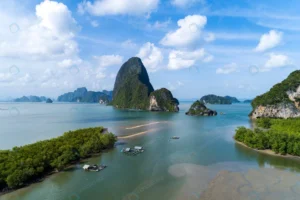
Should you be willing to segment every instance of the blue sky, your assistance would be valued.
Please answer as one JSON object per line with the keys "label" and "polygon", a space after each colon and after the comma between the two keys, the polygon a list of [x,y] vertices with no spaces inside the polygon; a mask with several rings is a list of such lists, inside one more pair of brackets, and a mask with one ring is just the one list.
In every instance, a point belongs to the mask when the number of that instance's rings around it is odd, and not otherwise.
{"label": "blue sky", "polygon": [[205,94],[230,95],[240,98],[252,98],[267,91],[271,86],[287,77],[289,73],[299,68],[298,57],[298,49],[300,42],[298,35],[300,31],[300,2],[296,0],[285,1],[279,0],[250,1],[232,0],[223,1],[214,0],[74,0],[52,1],[48,0],[1,0],[0,5],[1,28],[0,37],[0,99],[25,95],[41,95],[56,97],[62,93],[74,90],[78,87],[86,86],[90,90],[112,89],[118,69],[129,58],[133,56],[139,56],[148,70],[151,82],[156,89],[163,87],[170,89],[175,97],[182,99],[199,98]]}

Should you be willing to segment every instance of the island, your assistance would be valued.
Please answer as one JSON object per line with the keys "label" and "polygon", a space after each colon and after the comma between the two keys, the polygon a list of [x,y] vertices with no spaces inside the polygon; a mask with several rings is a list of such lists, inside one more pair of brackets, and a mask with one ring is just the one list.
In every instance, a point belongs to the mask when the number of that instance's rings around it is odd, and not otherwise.
{"label": "island", "polygon": [[62,136],[52,139],[41,141],[31,144],[19,147],[15,147],[11,150],[0,150],[0,158],[1,162],[0,167],[0,191],[4,192],[26,186],[32,183],[39,181],[47,175],[63,170],[69,166],[85,158],[87,158],[104,150],[113,148],[117,139],[115,135],[108,132],[106,128],[100,127],[96,127],[94,128],[89,128],[66,132]]}
{"label": "island", "polygon": [[226,96],[224,97],[227,99],[232,103],[241,103],[236,97]]}
{"label": "island", "polygon": [[17,102],[45,102],[47,99],[47,97],[42,96],[38,97],[40,96],[29,95],[31,96],[25,96],[18,98],[17,98],[12,101]]}
{"label": "island", "polygon": [[253,100],[249,100],[251,99],[247,100],[244,100],[243,103],[252,103]]}
{"label": "island", "polygon": [[114,86],[113,95],[112,105],[116,108],[125,109],[133,109],[153,111],[178,112],[179,110],[178,106],[179,102],[172,94],[168,89],[164,88],[158,90],[154,90],[149,78],[147,71],[140,58],[136,57],[132,57],[122,65],[117,75]]}
{"label": "island", "polygon": [[206,103],[211,104],[232,104],[231,100],[228,98],[226,98],[224,97],[211,94],[210,95],[206,95],[201,98],[200,101],[206,104]]}
{"label": "island", "polygon": [[194,116],[216,116],[217,114],[217,112],[209,109],[206,107],[204,103],[198,100],[194,102],[188,111],[188,112],[184,113],[187,115]]}
{"label": "island", "polygon": [[285,80],[275,85],[266,93],[256,97],[252,102],[253,109],[249,116],[255,124],[256,128],[254,129],[250,129],[243,127],[238,127],[235,134],[234,139],[241,144],[254,149],[276,155],[300,156],[300,110],[299,106],[300,94],[300,70],[296,70],[289,75]]}
{"label": "island", "polygon": [[110,95],[112,92],[104,90],[103,92],[99,92],[89,91],[84,87],[82,87],[77,89],[73,92],[69,92],[59,96],[57,100],[59,102],[73,102],[92,103],[98,103],[105,104],[109,103],[112,99],[112,95],[111,97]]}
{"label": "island", "polygon": [[46,101],[46,103],[53,103],[53,102],[49,97]]}

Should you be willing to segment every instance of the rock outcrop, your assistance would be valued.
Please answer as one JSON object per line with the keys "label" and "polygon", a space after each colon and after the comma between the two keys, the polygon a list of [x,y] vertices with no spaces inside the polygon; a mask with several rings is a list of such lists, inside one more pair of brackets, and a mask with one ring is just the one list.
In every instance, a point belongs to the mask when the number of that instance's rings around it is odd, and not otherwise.
{"label": "rock outcrop", "polygon": [[114,87],[113,94],[113,98],[112,105],[117,108],[126,109],[136,109],[154,111],[159,111],[178,112],[179,108],[178,107],[179,103],[177,99],[175,99],[170,91],[164,88],[155,91],[149,79],[147,71],[140,58],[136,57],[133,57],[123,64],[120,69],[117,75]]}
{"label": "rock outcrop", "polygon": [[289,75],[284,81],[273,86],[269,91],[262,95],[256,97],[252,102],[253,111],[250,113],[250,117],[254,119],[267,117],[268,118],[291,118],[300,117],[300,105],[299,107],[300,99],[300,70],[296,70]]}
{"label": "rock outcrop", "polygon": [[167,89],[165,88],[161,88],[163,89],[156,90],[150,94],[150,102],[149,109],[147,110],[154,111],[161,111],[174,112],[178,112],[179,110],[179,106],[178,108],[179,103],[177,99],[173,97],[172,93]]}
{"label": "rock outcrop", "polygon": [[46,101],[46,103],[53,103],[53,102],[49,97]]}
{"label": "rock outcrop", "polygon": [[204,103],[198,100],[197,101],[193,103],[188,112],[186,112],[186,115],[197,116],[216,116],[217,114],[217,112],[209,109],[206,107]]}

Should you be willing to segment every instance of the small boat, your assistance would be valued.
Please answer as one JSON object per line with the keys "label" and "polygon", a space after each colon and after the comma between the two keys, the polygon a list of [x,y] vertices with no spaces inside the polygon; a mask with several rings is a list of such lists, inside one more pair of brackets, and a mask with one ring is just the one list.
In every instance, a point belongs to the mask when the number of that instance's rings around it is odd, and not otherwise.
{"label": "small boat", "polygon": [[106,168],[108,166],[104,165],[101,165],[99,166],[95,164],[93,165],[84,165],[83,168],[85,171],[93,171],[97,172],[102,170]]}
{"label": "small boat", "polygon": [[177,136],[173,136],[173,137],[170,138],[172,139],[179,139],[181,138]]}

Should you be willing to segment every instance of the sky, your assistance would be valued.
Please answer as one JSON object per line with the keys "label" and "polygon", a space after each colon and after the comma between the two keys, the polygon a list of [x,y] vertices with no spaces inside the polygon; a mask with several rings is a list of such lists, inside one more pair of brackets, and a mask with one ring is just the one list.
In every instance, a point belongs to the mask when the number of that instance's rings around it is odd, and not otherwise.
{"label": "sky", "polygon": [[0,0],[0,99],[11,98],[30,95],[46,96],[54,98],[63,93],[72,91],[81,86],[93,91],[112,90],[118,70],[130,57],[137,56],[141,58],[149,74],[150,80],[155,90],[164,87],[170,89],[176,98],[183,99],[200,98],[205,94],[229,95],[241,98],[252,98],[267,91],[275,84],[282,81],[293,71],[299,68],[300,23],[300,2],[296,0],[285,1],[281,0],[229,0],[225,1],[215,0],[52,0]]}

